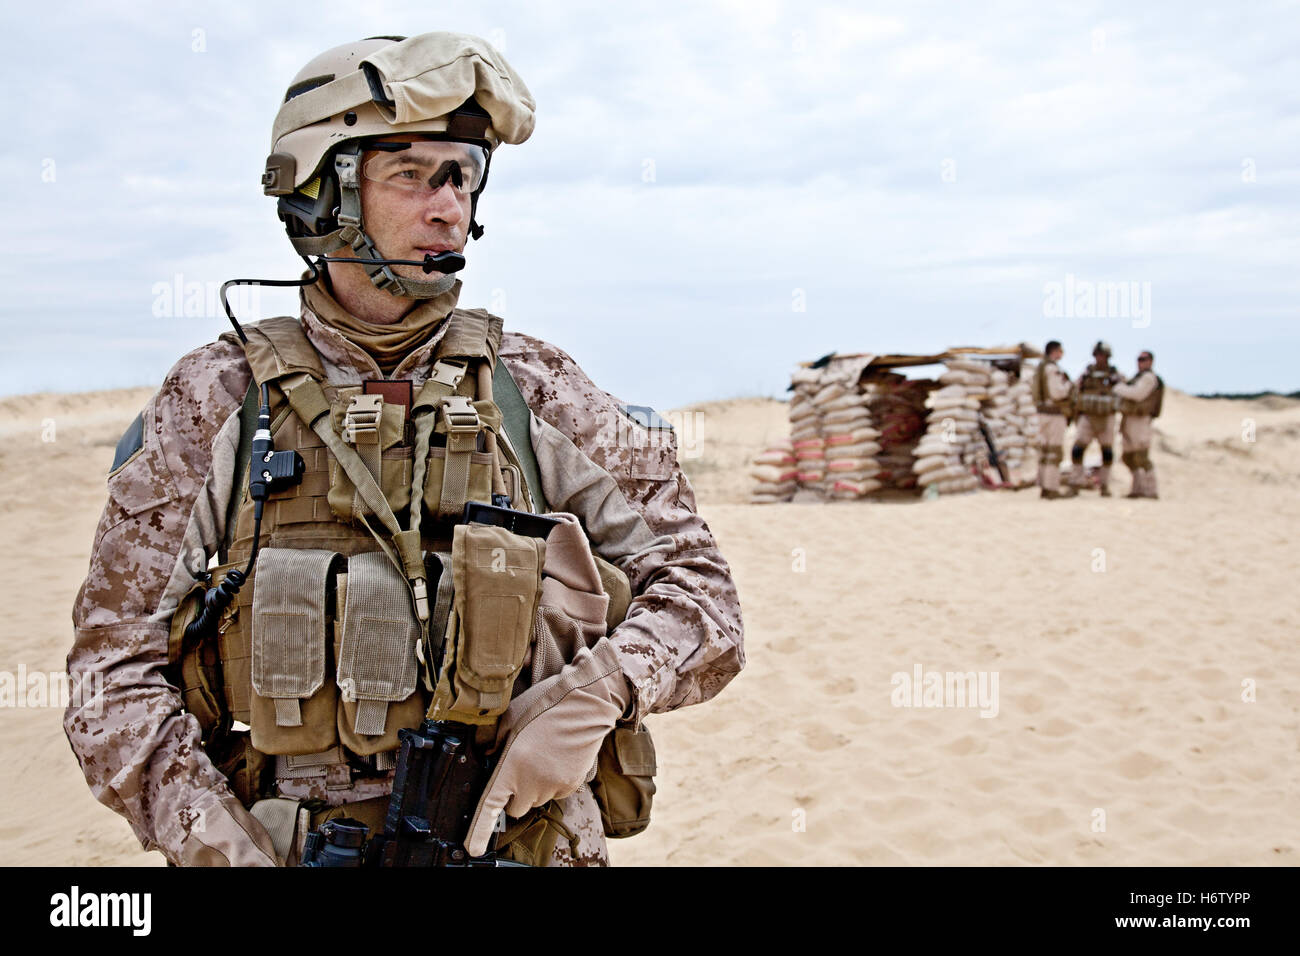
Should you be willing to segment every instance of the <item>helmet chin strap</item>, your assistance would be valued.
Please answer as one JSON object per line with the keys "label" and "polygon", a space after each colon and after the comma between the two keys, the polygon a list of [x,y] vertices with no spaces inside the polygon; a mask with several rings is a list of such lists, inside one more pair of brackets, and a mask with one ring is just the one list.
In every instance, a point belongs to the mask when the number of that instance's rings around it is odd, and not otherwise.
{"label": "helmet chin strap", "polygon": [[[413,279],[397,274],[392,265],[408,263],[408,260],[394,260],[385,258],[365,231],[362,222],[359,174],[362,149],[359,143],[342,150],[335,156],[335,168],[340,194],[338,241],[341,245],[351,246],[356,260],[325,258],[329,261],[355,262],[364,267],[372,283],[377,288],[398,297],[418,299],[433,298],[449,291],[456,281],[451,273],[464,267],[464,259],[460,255],[436,268],[444,274],[435,279]],[[470,233],[477,239],[484,230],[473,220],[478,194],[477,190],[472,199]],[[426,256],[425,271],[432,272],[430,257]]]}
{"label": "helmet chin strap", "polygon": [[416,280],[396,274],[392,263],[404,261],[387,259],[382,256],[369,236],[360,230],[350,245],[357,257],[353,260],[364,267],[373,285],[377,288],[398,297],[418,299],[435,297],[449,291],[457,280],[450,272],[433,279]]}

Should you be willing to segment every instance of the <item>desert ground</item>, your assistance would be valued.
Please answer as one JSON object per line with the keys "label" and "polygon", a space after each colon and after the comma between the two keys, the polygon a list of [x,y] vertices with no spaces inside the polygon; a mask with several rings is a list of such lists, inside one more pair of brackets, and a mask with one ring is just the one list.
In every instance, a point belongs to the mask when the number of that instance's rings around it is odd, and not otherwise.
{"label": "desert ground", "polygon": [[[767,442],[785,435],[785,405],[772,399],[745,399],[694,406],[680,444],[701,508],[734,572],[744,610],[747,668],[714,700],[650,719],[661,766],[653,823],[641,836],[610,844],[615,865],[786,864],[1295,865],[1300,862],[1300,588],[1300,548],[1300,401],[1203,400],[1176,393],[1167,397],[1154,450],[1162,500],[1126,500],[1128,470],[1116,463],[1113,497],[1040,502],[1036,491],[980,492],[928,501],[749,505],[748,459]],[[70,610],[84,574],[116,440],[152,392],[148,389],[0,399],[0,573],[6,610],[0,629],[0,671],[61,671],[71,638]],[[162,865],[162,856],[143,852],[125,821],[93,799],[63,734],[60,707],[0,707],[0,864]],[[894,677],[920,671],[996,676],[995,706],[901,706]]]}

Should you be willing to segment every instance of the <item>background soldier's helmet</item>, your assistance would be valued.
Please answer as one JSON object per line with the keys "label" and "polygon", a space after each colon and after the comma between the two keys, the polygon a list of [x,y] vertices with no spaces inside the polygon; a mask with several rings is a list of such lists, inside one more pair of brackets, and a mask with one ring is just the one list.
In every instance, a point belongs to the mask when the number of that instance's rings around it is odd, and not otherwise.
{"label": "background soldier's helmet", "polygon": [[1112,350],[1108,343],[1104,341],[1098,341],[1094,347],[1093,352],[1094,355],[1101,353],[1109,357],[1112,355]]}
{"label": "background soldier's helmet", "polygon": [[[500,143],[522,144],[533,132],[535,103],[527,87],[498,51],[481,38],[463,34],[439,32],[410,37],[375,37],[333,48],[310,61],[292,80],[274,122],[271,150],[262,179],[265,194],[279,197],[278,212],[299,255],[323,255],[350,245],[362,259],[379,257],[361,222],[359,170],[363,139],[417,133],[430,137],[475,143],[491,153]],[[396,278],[388,267],[368,269],[375,284],[398,295],[432,295],[436,283]],[[472,197],[470,233],[475,239],[483,232],[475,218],[478,200],[486,179],[486,171]]]}

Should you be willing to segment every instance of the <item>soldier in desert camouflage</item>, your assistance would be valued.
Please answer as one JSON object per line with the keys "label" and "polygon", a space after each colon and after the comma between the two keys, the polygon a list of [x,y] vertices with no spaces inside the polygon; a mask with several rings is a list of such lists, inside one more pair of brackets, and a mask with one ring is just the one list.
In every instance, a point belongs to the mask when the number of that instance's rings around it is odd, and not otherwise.
{"label": "soldier in desert camouflage", "polygon": [[1039,422],[1038,446],[1040,455],[1039,474],[1040,496],[1045,499],[1059,499],[1077,494],[1077,490],[1071,486],[1062,492],[1060,478],[1060,463],[1063,457],[1066,428],[1073,389],[1069,378],[1058,366],[1065,353],[1059,341],[1053,340],[1045,344],[1044,356],[1037,369],[1031,387]]}
{"label": "soldier in desert camouflage", "polygon": [[1144,350],[1137,357],[1138,373],[1126,383],[1115,386],[1114,393],[1120,400],[1121,419],[1122,459],[1132,473],[1132,486],[1128,498],[1158,498],[1154,466],[1150,454],[1153,432],[1153,419],[1160,414],[1165,384],[1153,369],[1153,353]]}
{"label": "soldier in desert camouflage", "polygon": [[[127,819],[142,845],[181,865],[277,865],[294,860],[279,808],[291,806],[290,823],[342,815],[373,819],[392,784],[392,753],[348,748],[351,714],[335,728],[307,726],[314,695],[335,690],[334,673],[309,697],[277,699],[272,730],[290,734],[321,730],[334,744],[310,753],[260,752],[242,719],[258,687],[247,622],[266,593],[248,582],[212,646],[190,647],[175,624],[222,572],[250,553],[252,510],[237,467],[251,436],[240,415],[269,379],[275,404],[275,447],[298,449],[306,464],[301,483],[268,499],[258,561],[304,548],[356,556],[376,550],[372,532],[339,514],[364,516],[358,495],[340,505],[335,443],[351,441],[390,496],[390,474],[410,481],[416,405],[407,396],[445,379],[438,462],[445,461],[443,500],[425,490],[425,521],[415,532],[427,551],[452,547],[445,513],[454,457],[469,463],[467,482],[512,492],[512,507],[572,514],[567,550],[550,540],[537,615],[572,616],[579,647],[543,664],[541,646],[531,647],[513,693],[560,688],[556,704],[541,715],[516,713],[517,695],[500,719],[508,744],[466,845],[480,853],[498,809],[517,819],[549,805],[553,833],[543,864],[603,864],[608,861],[601,814],[589,783],[597,749],[616,724],[639,728],[642,717],[711,699],[744,667],[740,609],[734,583],[676,459],[675,435],[658,417],[624,405],[595,385],[563,350],[503,326],[485,311],[456,309],[460,283],[412,265],[374,264],[460,252],[481,231],[474,220],[492,149],[528,138],[533,126],[533,98],[499,53],[480,39],[450,33],[372,39],[322,53],[293,80],[278,117],[263,188],[280,199],[280,214],[299,253],[361,260],[323,263],[324,279],[304,288],[299,321],[271,320],[249,328],[248,346],[229,334],[182,357],[119,444],[87,577],[74,604],[75,641],[67,661],[73,680],[103,679],[102,707],[69,707],[63,725],[95,797]],[[498,362],[516,384],[531,416],[525,419],[536,474],[496,421],[489,383]],[[291,396],[303,382],[316,383],[336,414],[308,426]],[[625,573],[631,603],[606,632],[605,566]],[[361,406],[397,415],[395,438],[366,447]],[[457,408],[477,421],[479,444],[460,451],[454,440]],[[422,497],[418,486],[392,508],[401,521]]]}
{"label": "soldier in desert camouflage", "polygon": [[1093,350],[1094,360],[1081,375],[1076,386],[1076,437],[1071,451],[1072,467],[1069,484],[1075,489],[1087,486],[1084,465],[1084,456],[1087,448],[1093,440],[1097,441],[1101,449],[1102,462],[1099,472],[1099,491],[1102,497],[1110,497],[1109,480],[1113,462],[1116,401],[1113,390],[1124,378],[1109,363],[1113,349],[1103,341],[1098,341]]}

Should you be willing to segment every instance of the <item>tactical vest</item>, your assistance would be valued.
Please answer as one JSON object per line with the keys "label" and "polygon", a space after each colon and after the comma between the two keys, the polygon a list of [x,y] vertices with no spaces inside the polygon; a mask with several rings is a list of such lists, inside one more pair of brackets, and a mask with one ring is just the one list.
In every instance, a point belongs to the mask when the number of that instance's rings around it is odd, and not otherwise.
{"label": "tactical vest", "polygon": [[1121,379],[1113,367],[1099,368],[1095,363],[1088,366],[1079,384],[1079,393],[1074,407],[1078,414],[1097,416],[1110,416],[1117,410],[1117,400],[1111,390]]}
{"label": "tactical vest", "polygon": [[[269,496],[261,519],[257,565],[221,622],[216,641],[187,647],[183,629],[194,616],[198,587],[175,615],[169,656],[177,667],[185,706],[200,722],[205,747],[246,806],[269,794],[274,756],[291,762],[333,752],[363,772],[383,773],[392,768],[400,729],[419,725],[439,692],[449,719],[486,724],[529,684],[516,659],[513,671],[458,668],[459,685],[433,687],[435,645],[450,631],[453,544],[466,501],[492,501],[495,442],[503,480],[516,510],[545,511],[540,489],[524,476],[536,474],[530,444],[522,464],[504,430],[501,409],[491,397],[477,395],[480,367],[496,368],[502,321],[478,310],[455,310],[434,353],[431,378],[414,393],[410,407],[359,387],[328,385],[319,356],[295,318],[281,317],[248,326],[245,353],[256,384],[269,385],[274,446],[299,451],[306,467],[300,484]],[[245,473],[235,477],[239,503],[227,528],[228,551],[213,575],[213,584],[249,561],[256,525]],[[610,607],[601,634],[621,623],[631,596],[625,574],[593,554]],[[645,732],[621,727],[629,752],[651,746]],[[529,639],[533,610],[515,625],[514,643]],[[532,573],[540,586],[541,561],[534,555]],[[522,447],[529,441],[526,431],[514,439]]]}
{"label": "tactical vest", "polygon": [[1069,415],[1071,406],[1071,396],[1067,395],[1064,399],[1056,400],[1051,398],[1047,385],[1047,375],[1048,365],[1055,367],[1055,363],[1044,358],[1039,364],[1031,384],[1031,394],[1036,406],[1036,410],[1041,414],[1056,414]]}
{"label": "tactical vest", "polygon": [[[1139,402],[1128,399],[1120,400],[1120,411],[1124,414],[1130,416],[1155,418],[1159,416],[1162,409],[1164,386],[1162,379],[1156,374],[1156,387],[1146,398]],[[1133,386],[1141,376],[1141,372],[1126,383]]]}

